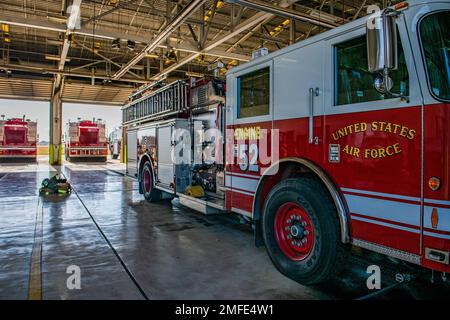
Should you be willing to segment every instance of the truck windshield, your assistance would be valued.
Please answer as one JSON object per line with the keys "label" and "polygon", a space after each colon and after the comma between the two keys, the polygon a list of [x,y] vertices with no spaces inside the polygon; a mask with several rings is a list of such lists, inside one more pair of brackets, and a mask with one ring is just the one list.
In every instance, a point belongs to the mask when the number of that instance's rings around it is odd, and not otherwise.
{"label": "truck windshield", "polygon": [[420,26],[420,31],[423,47],[424,56],[428,73],[428,80],[432,92],[437,98],[445,100],[450,100],[450,11],[443,11],[428,16],[423,19]]}

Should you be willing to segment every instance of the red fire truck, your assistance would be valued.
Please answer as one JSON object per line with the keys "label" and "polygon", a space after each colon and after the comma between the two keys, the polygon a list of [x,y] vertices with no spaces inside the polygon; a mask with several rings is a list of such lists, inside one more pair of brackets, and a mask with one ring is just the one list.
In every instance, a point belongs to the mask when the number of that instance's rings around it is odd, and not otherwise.
{"label": "red fire truck", "polygon": [[[443,273],[450,271],[450,2],[440,0],[405,2],[277,51],[230,70],[226,80],[226,100],[222,93],[225,85],[218,82],[177,82],[147,94],[142,88],[123,109],[124,125],[127,131],[127,173],[138,177],[141,192],[148,201],[156,201],[165,197],[179,197],[180,203],[205,213],[228,211],[241,215],[253,223],[257,245],[264,244],[277,270],[304,285],[323,282],[335,274],[343,264],[351,244]],[[222,141],[207,134],[213,127],[227,137]],[[215,157],[223,150],[227,161],[223,166]],[[189,147],[178,151],[179,143]],[[190,136],[179,132],[190,131]]]}
{"label": "red fire truck", "polygon": [[80,159],[87,160],[94,160],[107,161],[108,147],[106,139],[105,124],[101,119],[95,120],[95,117],[92,121],[88,120],[79,120],[75,122],[68,121],[65,145],[65,156],[66,160]]}
{"label": "red fire truck", "polygon": [[16,160],[29,160],[36,161],[37,155],[37,123],[24,118],[17,118],[5,120],[0,120],[0,159]]}

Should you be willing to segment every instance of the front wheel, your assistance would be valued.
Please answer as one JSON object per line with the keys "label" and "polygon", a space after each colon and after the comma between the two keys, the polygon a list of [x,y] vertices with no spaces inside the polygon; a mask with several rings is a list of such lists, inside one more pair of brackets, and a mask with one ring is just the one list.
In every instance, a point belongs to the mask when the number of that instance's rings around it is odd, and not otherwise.
{"label": "front wheel", "polygon": [[156,189],[155,188],[153,182],[153,175],[152,168],[150,162],[146,162],[141,172],[140,183],[141,189],[146,200],[150,202],[155,202],[161,200],[161,191]]}
{"label": "front wheel", "polygon": [[294,179],[288,179],[281,182],[274,187],[266,198],[262,219],[262,228],[265,245],[272,262],[281,273],[302,284],[309,285],[320,283],[330,279],[342,268],[348,251],[347,247],[340,241],[339,224],[335,207],[328,192],[318,180],[312,177],[303,177]]}

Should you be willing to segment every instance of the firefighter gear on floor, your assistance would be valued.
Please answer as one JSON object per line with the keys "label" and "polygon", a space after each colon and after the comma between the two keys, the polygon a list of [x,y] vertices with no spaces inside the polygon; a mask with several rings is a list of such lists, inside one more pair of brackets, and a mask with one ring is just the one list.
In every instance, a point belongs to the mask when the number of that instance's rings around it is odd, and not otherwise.
{"label": "firefighter gear on floor", "polygon": [[62,179],[57,176],[59,175],[56,175],[51,178],[47,178],[43,180],[41,184],[41,188],[39,190],[39,194],[42,196],[46,196],[54,194],[64,195],[72,193],[71,192],[71,186],[67,181],[66,179]]}

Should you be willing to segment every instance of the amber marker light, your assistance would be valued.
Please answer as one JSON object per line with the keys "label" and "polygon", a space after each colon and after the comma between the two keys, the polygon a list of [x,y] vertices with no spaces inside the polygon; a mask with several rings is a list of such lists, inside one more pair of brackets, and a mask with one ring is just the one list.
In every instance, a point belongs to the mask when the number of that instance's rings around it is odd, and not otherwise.
{"label": "amber marker light", "polygon": [[431,222],[432,228],[436,229],[438,225],[438,215],[437,210],[438,209],[434,208],[432,210],[431,218]]}
{"label": "amber marker light", "polygon": [[439,178],[435,177],[431,177],[428,182],[428,185],[431,190],[436,191],[440,188],[441,182]]}
{"label": "amber marker light", "polygon": [[394,4],[394,9],[398,11],[407,9],[409,5],[408,2],[401,2],[399,3],[395,5]]}

